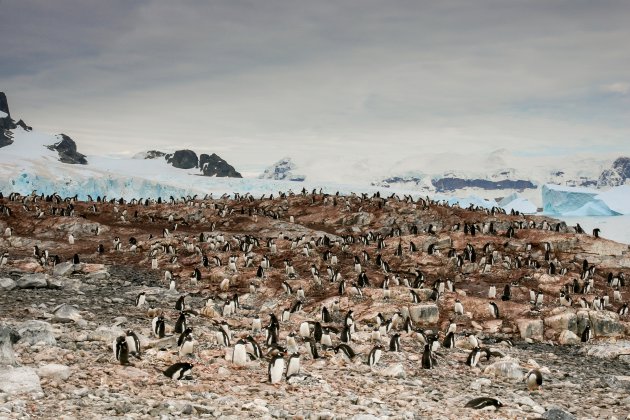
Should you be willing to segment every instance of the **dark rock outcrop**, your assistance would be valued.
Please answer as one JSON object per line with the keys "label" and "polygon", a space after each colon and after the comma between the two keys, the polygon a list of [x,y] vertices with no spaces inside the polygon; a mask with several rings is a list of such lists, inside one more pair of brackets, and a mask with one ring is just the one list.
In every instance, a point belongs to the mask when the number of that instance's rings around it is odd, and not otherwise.
{"label": "dark rock outcrop", "polygon": [[522,180],[509,180],[493,181],[482,179],[443,178],[432,180],[432,184],[436,188],[436,192],[454,191],[459,189],[468,188],[479,188],[487,190],[516,189],[516,190],[535,189],[537,186],[530,181]]}
{"label": "dark rock outcrop", "polygon": [[167,155],[166,154],[166,153],[160,151],[154,150],[150,150],[148,151],[147,151],[145,156],[144,159],[154,159],[161,158]]}
{"label": "dark rock outcrop", "polygon": [[16,124],[16,126],[20,127],[26,131],[32,131],[32,127],[27,125],[21,118]]}
{"label": "dark rock outcrop", "polygon": [[166,161],[174,167],[181,169],[190,169],[198,167],[199,161],[197,156],[195,152],[191,150],[185,149],[183,150],[179,150],[171,154],[165,156]]}
{"label": "dark rock outcrop", "polygon": [[15,122],[11,119],[7,98],[4,92],[0,92],[0,112],[7,115],[0,118],[0,130],[10,130],[16,128]]}
{"label": "dark rock outcrop", "polygon": [[58,152],[59,156],[59,160],[63,163],[74,164],[80,164],[84,165],[88,163],[85,155],[77,152],[77,147],[75,142],[68,136],[64,134],[60,134],[61,141],[50,146],[46,146],[51,150],[54,150]]}
{"label": "dark rock outcrop", "polygon": [[222,159],[217,155],[213,153],[213,155],[201,154],[199,161],[200,170],[204,176],[231,177],[238,178],[242,178],[241,174],[235,170],[235,168]]}
{"label": "dark rock outcrop", "polygon": [[597,185],[600,186],[618,186],[626,184],[630,178],[630,157],[620,157],[614,161],[611,169],[604,170],[600,176]]}
{"label": "dark rock outcrop", "polygon": [[13,138],[12,140],[11,132],[7,130],[0,129],[0,148],[7,146],[13,143]]}

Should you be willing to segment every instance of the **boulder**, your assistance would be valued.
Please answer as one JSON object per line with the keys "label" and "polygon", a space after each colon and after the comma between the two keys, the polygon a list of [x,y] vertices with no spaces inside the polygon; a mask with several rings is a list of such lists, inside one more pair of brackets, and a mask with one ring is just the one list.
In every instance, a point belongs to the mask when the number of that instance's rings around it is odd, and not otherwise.
{"label": "boulder", "polygon": [[43,343],[49,345],[56,345],[56,341],[51,324],[43,321],[31,320],[22,324],[18,330],[20,337],[20,341],[28,343],[32,345],[39,343]]}
{"label": "boulder", "polygon": [[42,391],[39,377],[34,369],[27,367],[19,367],[0,370],[0,391],[9,395],[27,393],[41,393]]}
{"label": "boulder", "polygon": [[62,276],[66,276],[73,273],[74,267],[74,265],[71,260],[54,265],[56,266],[53,269],[53,275],[61,277]]}
{"label": "boulder", "polygon": [[569,330],[565,330],[563,331],[562,331],[559,337],[558,342],[562,345],[578,345],[581,341],[580,336],[579,338],[576,334]]}
{"label": "boulder", "polygon": [[568,330],[574,333],[578,332],[577,316],[574,311],[569,309],[562,313],[548,317],[544,319],[544,326],[556,332],[560,332]]}
{"label": "boulder", "polygon": [[13,345],[19,341],[20,337],[19,333],[13,329],[4,325],[0,327],[0,365],[10,365],[14,366],[18,364],[15,359],[15,355],[13,349]]}
{"label": "boulder", "polygon": [[72,321],[76,322],[82,319],[79,310],[73,306],[64,303],[60,305],[52,311],[54,316],[53,320],[57,322],[72,322]]}
{"label": "boulder", "polygon": [[5,277],[6,278],[0,278],[0,290],[4,291],[8,291],[12,290],[17,287],[17,284],[13,279]]}
{"label": "boulder", "polygon": [[423,304],[421,305],[416,305],[409,307],[409,313],[411,318],[413,322],[417,323],[428,324],[436,324],[439,320],[439,310],[437,305],[429,304]]}
{"label": "boulder", "polygon": [[48,285],[47,279],[47,275],[42,273],[35,273],[31,274],[27,274],[21,277],[17,282],[17,287],[22,289],[39,288],[46,288]]}
{"label": "boulder", "polygon": [[68,366],[60,364],[48,364],[41,367],[37,369],[37,374],[42,378],[49,378],[54,379],[58,381],[66,381],[71,375],[71,370]]}
{"label": "boulder", "polygon": [[568,412],[558,407],[554,406],[550,406],[541,416],[544,420],[577,420],[577,418]]}
{"label": "boulder", "polygon": [[524,374],[524,369],[521,368],[517,360],[512,358],[506,357],[490,365],[485,368],[484,373],[498,377],[506,378],[511,379],[521,379]]}
{"label": "boulder", "polygon": [[625,327],[619,322],[619,316],[616,312],[606,311],[589,311],[590,324],[595,337],[616,337],[623,336],[625,332]]}
{"label": "boulder", "polygon": [[522,339],[530,339],[539,341],[543,341],[543,320],[539,319],[517,319],[516,322]]}

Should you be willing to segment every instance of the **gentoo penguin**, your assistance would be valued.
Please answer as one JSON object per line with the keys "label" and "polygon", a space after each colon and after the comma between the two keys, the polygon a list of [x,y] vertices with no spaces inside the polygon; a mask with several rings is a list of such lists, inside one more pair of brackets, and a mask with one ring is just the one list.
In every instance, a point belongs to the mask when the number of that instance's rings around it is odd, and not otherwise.
{"label": "gentoo penguin", "polygon": [[187,323],[186,316],[185,312],[181,311],[179,316],[176,322],[174,332],[178,334],[181,334],[187,327]]}
{"label": "gentoo penguin", "polygon": [[509,301],[511,298],[511,291],[510,284],[506,284],[501,298],[503,302],[504,301]]}
{"label": "gentoo penguin", "polygon": [[525,376],[524,380],[526,383],[529,390],[532,391],[538,390],[542,386],[543,380],[541,372],[537,369],[531,369]]}
{"label": "gentoo penguin", "polygon": [[624,303],[618,310],[618,313],[620,317],[628,315],[629,311],[628,303]]}
{"label": "gentoo penguin", "polygon": [[163,372],[164,375],[172,379],[180,380],[185,379],[191,379],[191,376],[193,365],[189,363],[183,362],[179,362],[174,364],[168,368]]}
{"label": "gentoo penguin", "polygon": [[286,375],[286,380],[290,379],[293,375],[295,375],[299,374],[300,370],[300,357],[299,353],[295,352],[289,358],[287,366]]}
{"label": "gentoo penguin", "polygon": [[183,342],[186,338],[186,336],[191,335],[192,335],[193,329],[192,327],[187,327],[179,336],[177,342],[177,346],[181,346]]}
{"label": "gentoo penguin", "polygon": [[449,324],[445,333],[447,335],[450,333],[456,333],[457,328],[457,324],[454,322],[452,318],[449,319]]}
{"label": "gentoo penguin", "polygon": [[500,317],[499,310],[499,309],[496,303],[492,301],[490,301],[488,306],[489,310],[491,316],[496,319]]}
{"label": "gentoo penguin", "polygon": [[591,328],[589,323],[587,322],[586,326],[581,335],[581,342],[588,342],[593,336]]}
{"label": "gentoo penguin", "polygon": [[599,235],[601,231],[599,228],[595,228],[594,230],[593,228],[593,235],[595,238],[599,238]]}
{"label": "gentoo penguin", "polygon": [[401,347],[400,342],[400,334],[395,334],[391,337],[389,345],[389,351],[392,352],[399,352]]}
{"label": "gentoo penguin", "polygon": [[496,297],[496,287],[495,285],[491,285],[489,288],[488,294],[488,298],[491,299],[495,299]]}
{"label": "gentoo penguin", "polygon": [[344,358],[350,361],[356,356],[356,354],[352,348],[346,344],[341,343],[334,348],[335,353],[339,353],[341,351]]}
{"label": "gentoo penguin", "polygon": [[119,336],[116,340],[114,347],[115,356],[117,361],[119,361],[121,365],[127,365],[129,362],[128,358],[129,356],[129,351],[127,343],[125,336]]}
{"label": "gentoo penguin", "polygon": [[481,347],[481,343],[474,333],[467,333],[468,339],[473,348],[477,347]]}
{"label": "gentoo penguin", "polygon": [[448,332],[445,337],[444,341],[443,342],[443,347],[448,348],[455,348],[455,344],[454,333],[452,332]]}
{"label": "gentoo penguin", "polygon": [[430,345],[429,344],[425,344],[424,350],[422,358],[422,368],[425,369],[432,369],[434,364],[433,357]]}
{"label": "gentoo penguin", "polygon": [[494,398],[484,397],[478,397],[468,402],[465,406],[466,408],[481,409],[486,407],[493,406],[498,409],[504,405],[498,400]]}
{"label": "gentoo penguin", "polygon": [[298,351],[298,347],[297,343],[295,339],[295,333],[291,332],[287,337],[286,339],[286,343],[287,351],[290,353],[294,353]]}
{"label": "gentoo penguin", "polygon": [[262,351],[260,347],[253,337],[250,335],[246,337],[247,343],[247,350],[250,355],[252,355],[254,359],[259,359],[263,357]]}
{"label": "gentoo penguin", "polygon": [[152,323],[152,330],[154,335],[158,338],[164,338],[165,334],[165,327],[164,316],[160,315],[153,318]]}
{"label": "gentoo penguin", "polygon": [[271,384],[275,384],[280,382],[283,374],[285,362],[284,361],[283,354],[279,353],[272,358],[268,366],[268,379]]}
{"label": "gentoo penguin", "polygon": [[322,347],[326,346],[327,347],[332,347],[332,340],[330,334],[330,330],[327,328],[322,328],[322,335],[320,341],[322,345]]}
{"label": "gentoo penguin", "polygon": [[310,336],[310,331],[309,322],[307,321],[303,321],[300,325],[299,330],[300,336],[304,338],[305,338]]}
{"label": "gentoo penguin", "polygon": [[217,342],[221,345],[225,347],[229,347],[230,345],[230,338],[228,334],[224,329],[220,328],[219,328],[216,334],[217,340]]}
{"label": "gentoo penguin", "polygon": [[327,323],[333,322],[332,321],[332,317],[329,312],[327,307],[323,305],[322,304],[321,314],[321,318],[322,322]]}
{"label": "gentoo penguin", "polygon": [[319,358],[319,355],[317,349],[315,340],[312,338],[308,338],[304,340],[308,343],[308,348],[310,356],[314,360]]}
{"label": "gentoo penguin", "polygon": [[244,366],[247,361],[247,351],[246,347],[247,343],[244,339],[239,339],[235,345],[233,352],[232,362],[237,366]]}
{"label": "gentoo penguin", "polygon": [[480,359],[482,354],[481,350],[479,347],[475,347],[469,354],[468,358],[467,359],[466,364],[471,367],[476,367],[476,366]]}
{"label": "gentoo penguin", "polygon": [[9,254],[8,252],[4,252],[0,258],[0,266],[2,266],[6,265],[8,261]]}
{"label": "gentoo penguin", "polygon": [[135,302],[136,307],[140,307],[144,305],[146,300],[146,293],[144,292],[142,292],[137,295]]}
{"label": "gentoo penguin", "polygon": [[377,364],[381,357],[382,353],[382,347],[380,344],[376,344],[370,352],[368,356],[368,360],[367,363],[369,366],[374,366]]}
{"label": "gentoo penguin", "polygon": [[126,333],[126,340],[129,354],[132,354],[139,358],[141,351],[140,341],[137,335],[131,330],[127,330]]}
{"label": "gentoo penguin", "polygon": [[456,299],[454,306],[454,311],[456,315],[463,315],[464,313],[463,305],[461,303],[459,299]]}
{"label": "gentoo penguin", "polygon": [[68,242],[70,245],[74,245],[75,241],[74,235],[71,232],[68,236]]}
{"label": "gentoo penguin", "polygon": [[181,295],[176,302],[175,306],[175,310],[180,311],[184,311],[185,309],[185,295]]}
{"label": "gentoo penguin", "polygon": [[73,259],[73,264],[76,264],[74,265],[80,264],[80,258],[78,254],[74,254]]}
{"label": "gentoo penguin", "polygon": [[262,322],[259,315],[258,314],[253,318],[252,323],[252,333],[256,334],[262,330]]}
{"label": "gentoo penguin", "polygon": [[183,339],[179,345],[179,356],[181,357],[187,355],[193,354],[194,348],[194,339],[192,334],[187,334],[185,335],[184,335]]}

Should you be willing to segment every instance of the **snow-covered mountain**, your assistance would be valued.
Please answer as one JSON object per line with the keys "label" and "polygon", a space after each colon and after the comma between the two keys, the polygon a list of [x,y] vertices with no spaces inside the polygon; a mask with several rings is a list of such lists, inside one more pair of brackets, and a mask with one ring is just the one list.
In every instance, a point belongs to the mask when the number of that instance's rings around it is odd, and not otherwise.
{"label": "snow-covered mountain", "polygon": [[259,176],[260,179],[286,180],[299,182],[300,181],[304,181],[306,177],[293,172],[296,167],[295,163],[288,157],[286,157],[281,159],[269,167],[265,169],[264,173]]}

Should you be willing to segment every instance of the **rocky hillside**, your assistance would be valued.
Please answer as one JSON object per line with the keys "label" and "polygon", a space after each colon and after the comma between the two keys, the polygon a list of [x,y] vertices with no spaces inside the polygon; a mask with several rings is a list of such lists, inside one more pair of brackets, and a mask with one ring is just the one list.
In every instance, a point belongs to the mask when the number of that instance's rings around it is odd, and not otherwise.
{"label": "rocky hillside", "polygon": [[[630,322],[622,305],[629,300],[630,253],[627,246],[586,234],[553,219],[445,206],[439,203],[394,196],[340,196],[316,192],[258,197],[248,195],[131,201],[118,200],[81,202],[57,196],[20,196],[6,192],[0,200],[0,250],[5,252],[0,263],[2,321],[0,341],[0,411],[14,418],[76,416],[153,418],[157,417],[304,418],[488,418],[527,419],[625,418],[629,412]],[[301,359],[299,372],[269,383],[268,368],[271,359],[289,364],[290,356]],[[116,360],[111,344],[131,330],[139,337],[140,355],[124,357],[129,344],[119,345],[121,360]],[[532,368],[542,374],[544,392],[528,389],[522,378]],[[163,370],[182,362],[194,365],[181,381],[164,376]],[[475,397],[497,398],[503,406],[476,410],[464,406]],[[489,296],[495,288],[498,313],[489,311]],[[165,331],[154,330],[159,314],[165,318]],[[193,332],[181,335],[183,321]],[[241,360],[239,356],[244,345],[249,355]]]}
{"label": "rocky hillside", "polygon": [[630,183],[630,158],[626,157],[620,157],[614,161],[611,168],[603,171],[598,181],[598,186],[603,187],[609,186],[608,187],[624,185]]}
{"label": "rocky hillside", "polygon": [[146,152],[143,156],[146,159],[165,159],[167,163],[176,168],[183,169],[199,169],[200,175],[212,177],[223,177],[242,178],[242,175],[232,166],[217,155],[213,153],[212,155],[204,154],[197,155],[194,151],[186,149],[178,150],[173,153],[166,153],[154,150]]}

